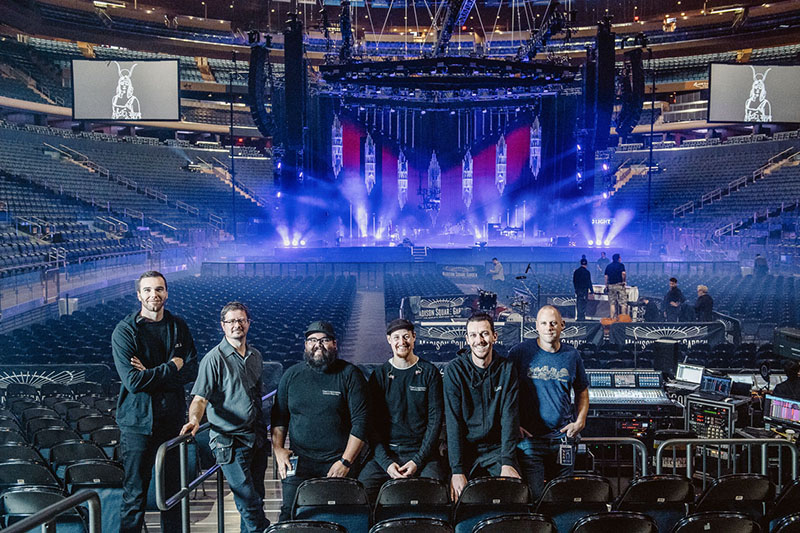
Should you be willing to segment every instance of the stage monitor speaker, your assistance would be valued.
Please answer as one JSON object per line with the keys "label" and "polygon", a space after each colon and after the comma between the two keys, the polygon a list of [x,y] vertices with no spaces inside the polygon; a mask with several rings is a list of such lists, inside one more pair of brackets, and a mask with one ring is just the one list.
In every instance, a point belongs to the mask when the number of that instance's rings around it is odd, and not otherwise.
{"label": "stage monitor speaker", "polygon": [[267,137],[271,137],[274,132],[274,122],[271,116],[267,111],[267,104],[269,96],[266,94],[267,74],[267,64],[269,51],[266,47],[258,46],[251,47],[250,57],[248,83],[248,95],[250,106],[251,115],[253,120],[262,136]]}
{"label": "stage monitor speaker", "polygon": [[654,353],[653,360],[653,365],[654,369],[658,370],[667,375],[674,377],[679,360],[680,352],[680,342],[675,340],[667,339],[659,339],[653,343],[652,348]]}

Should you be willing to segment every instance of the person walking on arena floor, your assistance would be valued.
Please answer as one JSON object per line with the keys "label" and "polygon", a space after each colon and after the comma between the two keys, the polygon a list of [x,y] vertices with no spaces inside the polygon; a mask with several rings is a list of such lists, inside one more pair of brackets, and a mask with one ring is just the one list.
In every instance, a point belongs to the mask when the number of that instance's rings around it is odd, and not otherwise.
{"label": "person walking on arena floor", "polygon": [[[185,400],[184,385],[195,380],[197,373],[197,354],[192,336],[185,322],[164,308],[168,295],[166,278],[158,271],[147,271],[136,280],[136,293],[141,306],[140,310],[122,319],[115,328],[111,339],[113,360],[121,381],[116,417],[120,430],[120,453],[124,470],[123,499],[121,509],[121,533],[138,533],[142,529],[148,492],[157,450],[162,443],[177,436],[185,419]],[[161,529],[166,533],[181,532],[180,508],[176,507],[161,514]],[[167,493],[173,494],[180,488],[177,456],[165,461]]]}
{"label": "person walking on arena floor", "polygon": [[[565,323],[556,307],[547,305],[540,308],[536,318],[537,339],[526,340],[511,349],[509,356],[519,377],[520,415],[520,430],[523,437],[518,446],[520,466],[535,501],[540,497],[546,482],[558,476],[572,474],[575,454],[575,443],[581,430],[585,427],[589,406],[588,379],[581,356],[574,347],[561,343],[560,338]],[[573,393],[575,400],[573,405],[571,397]],[[561,450],[567,446],[567,453]]]}
{"label": "person walking on arena floor", "polygon": [[362,469],[359,479],[365,486],[371,501],[375,502],[380,487],[386,480],[415,477],[422,477],[445,480],[445,473],[438,454],[438,442],[443,416],[442,381],[441,374],[435,365],[418,357],[413,351],[416,338],[414,326],[409,320],[397,319],[389,323],[386,331],[387,339],[393,354],[391,359],[373,371],[368,382],[368,395],[370,410],[371,443],[374,451],[373,457]]}
{"label": "person walking on arena floor", "polygon": [[674,276],[669,279],[669,288],[663,300],[662,307],[663,316],[667,322],[678,322],[680,315],[680,307],[686,300],[682,292],[678,287],[678,281]]}
{"label": "person walking on arena floor", "polygon": [[[332,324],[318,320],[309,325],[305,333],[304,360],[289,368],[281,377],[272,410],[271,421],[272,444],[279,476],[282,481],[282,500],[280,521],[289,520],[295,494],[302,481],[316,477],[358,477],[357,459],[367,438],[366,382],[361,372],[356,366],[338,358],[336,335]],[[287,433],[291,440],[291,449],[286,447]]]}
{"label": "person walking on arena floor", "polygon": [[588,262],[585,256],[582,256],[579,267],[573,272],[573,284],[576,296],[576,320],[581,321],[586,320],[585,313],[588,300],[588,295],[592,292],[593,288],[591,277],[591,272],[587,269]]}
{"label": "person walking on arena floor", "polygon": [[224,339],[201,359],[197,378],[192,389],[193,400],[189,408],[189,419],[180,433],[196,435],[206,409],[210,425],[210,445],[228,483],[241,518],[240,529],[242,533],[262,533],[269,525],[263,507],[265,492],[264,480],[268,457],[266,427],[262,410],[262,373],[263,361],[260,352],[246,342],[251,320],[248,308],[240,302],[230,302],[223,307],[220,316]]}
{"label": "person walking on arena floor", "polygon": [[492,346],[498,341],[491,316],[485,313],[477,313],[467,320],[466,342],[471,350],[458,356],[446,366],[444,377],[444,396],[448,453],[451,470],[451,497],[456,501],[466,485],[469,478],[485,475],[520,478],[515,450],[519,433],[518,392],[517,374],[510,361],[496,354]]}
{"label": "person walking on arena floor", "polygon": [[625,266],[621,261],[620,254],[617,253],[612,256],[612,262],[606,266],[604,273],[606,287],[608,295],[610,318],[615,319],[620,314],[627,314],[627,306],[626,275]]}

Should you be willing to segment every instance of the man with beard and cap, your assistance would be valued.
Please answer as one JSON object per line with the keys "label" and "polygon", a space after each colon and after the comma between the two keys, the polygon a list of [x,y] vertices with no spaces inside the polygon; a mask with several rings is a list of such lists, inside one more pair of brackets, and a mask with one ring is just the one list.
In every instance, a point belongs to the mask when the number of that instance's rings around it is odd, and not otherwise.
{"label": "man with beard and cap", "polygon": [[228,302],[219,315],[225,338],[202,358],[192,392],[194,397],[190,406],[188,423],[181,429],[181,433],[196,435],[206,409],[211,426],[210,437],[211,447],[228,483],[241,518],[239,530],[243,533],[261,533],[270,525],[262,509],[265,492],[264,477],[267,464],[266,429],[262,409],[262,372],[263,362],[261,354],[246,341],[251,322],[249,309],[241,302]]}
{"label": "man with beard and cap", "polygon": [[[192,336],[185,322],[164,308],[168,296],[167,283],[163,275],[156,271],[146,271],[138,279],[135,285],[137,296],[142,308],[121,320],[114,329],[111,339],[113,361],[121,381],[116,417],[120,430],[120,451],[124,474],[122,503],[120,507],[120,532],[125,533],[139,533],[144,523],[147,495],[157,451],[161,444],[177,436],[185,419],[186,408],[184,385],[195,380],[197,373],[197,355]],[[181,531],[181,510],[177,507],[161,513],[161,530],[165,532]],[[172,495],[179,489],[179,475],[175,458],[170,453],[166,462],[166,489]]]}
{"label": "man with beard and cap", "polygon": [[[337,358],[336,334],[332,325],[324,321],[316,321],[309,325],[305,333],[304,361],[289,368],[280,380],[271,415],[271,434],[275,459],[282,484],[282,500],[280,521],[290,520],[291,508],[297,488],[305,480],[317,477],[357,477],[356,461],[367,437],[366,382],[361,372],[356,366]],[[291,449],[285,447],[287,434],[291,440]]]}
{"label": "man with beard and cap", "polygon": [[438,441],[443,415],[442,384],[441,374],[433,364],[418,357],[414,352],[415,336],[414,325],[406,319],[396,319],[387,325],[386,336],[394,356],[373,372],[368,383],[371,443],[374,450],[373,458],[364,467],[358,479],[365,485],[371,501],[375,501],[381,485],[388,479],[423,477],[442,480],[446,477],[438,456]]}
{"label": "man with beard and cap", "polygon": [[[541,496],[546,481],[558,476],[573,474],[573,465],[569,458],[574,458],[574,442],[585,425],[589,407],[588,378],[581,358],[575,347],[560,342],[560,336],[565,324],[558,310],[554,306],[546,305],[539,310],[536,319],[537,339],[526,340],[511,349],[509,356],[520,378],[519,392],[520,398],[520,430],[523,438],[518,446],[522,473],[528,483],[535,501]],[[562,456],[562,445],[567,447]],[[574,392],[574,406],[571,397]]]}
{"label": "man with beard and cap", "polygon": [[497,340],[492,317],[485,313],[477,313],[468,319],[466,337],[471,352],[462,354],[447,365],[443,378],[448,453],[451,470],[451,498],[456,501],[470,478],[486,475],[520,478],[516,457],[516,446],[519,433],[518,384],[516,372],[510,361],[496,354],[493,347]]}

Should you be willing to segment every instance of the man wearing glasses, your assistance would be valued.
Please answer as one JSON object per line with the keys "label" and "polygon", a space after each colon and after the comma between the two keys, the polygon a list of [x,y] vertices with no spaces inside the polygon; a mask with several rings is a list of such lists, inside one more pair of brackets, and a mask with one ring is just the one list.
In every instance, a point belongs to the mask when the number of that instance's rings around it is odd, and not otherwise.
{"label": "man wearing glasses", "polygon": [[[316,477],[357,477],[356,460],[366,439],[367,427],[366,382],[361,372],[356,366],[337,358],[336,336],[332,324],[317,320],[309,325],[305,333],[304,361],[289,368],[281,378],[273,406],[271,419],[272,425],[271,434],[274,453],[279,475],[282,481],[282,500],[280,521],[290,520],[291,508],[297,488],[304,480]],[[287,432],[291,440],[291,449],[285,447]]]}
{"label": "man wearing glasses", "polygon": [[371,437],[375,455],[364,467],[359,477],[366,489],[371,501],[375,501],[381,485],[388,479],[410,478],[415,476],[444,480],[444,472],[438,457],[438,440],[443,417],[442,380],[439,370],[431,363],[421,359],[414,352],[415,337],[414,325],[406,319],[396,319],[388,324],[386,333],[393,357],[373,372],[368,383]]}
{"label": "man wearing glasses", "polygon": [[[115,327],[111,340],[114,363],[121,381],[116,418],[121,431],[120,446],[121,458],[124,469],[123,499],[120,509],[121,518],[120,529],[121,533],[139,533],[143,527],[148,491],[157,450],[161,444],[177,436],[185,417],[185,401],[184,384],[194,381],[197,373],[197,355],[192,336],[185,322],[164,308],[168,296],[167,283],[163,275],[156,271],[146,271],[138,279],[135,285],[137,297],[141,304],[141,309],[125,317]],[[169,511],[161,513],[161,531],[166,532],[177,532],[181,530],[180,508],[176,507]],[[177,462],[170,452],[166,465],[166,491],[171,494],[179,489]]]}
{"label": "man wearing glasses", "polygon": [[182,427],[181,434],[196,434],[207,407],[210,429],[210,445],[229,485],[241,518],[241,533],[261,533],[270,525],[263,511],[263,501],[265,493],[264,478],[267,464],[266,429],[261,406],[262,386],[262,355],[245,341],[250,325],[249,309],[241,302],[230,302],[223,307],[220,317],[225,338],[203,357],[199,366],[198,376],[192,390],[193,399],[189,409],[189,422]]}

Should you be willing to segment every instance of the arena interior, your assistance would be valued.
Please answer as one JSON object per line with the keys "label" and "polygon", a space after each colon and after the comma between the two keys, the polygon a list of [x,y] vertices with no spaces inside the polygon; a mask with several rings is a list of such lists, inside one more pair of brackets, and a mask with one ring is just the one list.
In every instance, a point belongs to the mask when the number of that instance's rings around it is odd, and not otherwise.
{"label": "arena interior", "polygon": [[[140,308],[134,283],[144,271],[160,271],[169,284],[168,311],[186,320],[200,359],[224,338],[217,317],[227,301],[244,301],[253,317],[247,344],[261,351],[265,423],[283,373],[303,361],[305,328],[315,320],[332,323],[340,358],[357,365],[366,377],[392,356],[385,325],[401,316],[415,324],[415,354],[442,369],[469,349],[465,322],[475,312],[490,313],[498,335],[494,353],[503,357],[519,342],[538,338],[535,320],[540,306],[553,305],[567,321],[560,338],[578,350],[589,379],[589,417],[574,450],[574,476],[551,480],[538,500],[517,480],[479,480],[467,498],[451,501],[448,481],[409,487],[372,506],[359,484],[306,496],[303,518],[329,524],[278,523],[282,487],[272,456],[266,472],[264,507],[273,531],[568,532],[647,531],[800,532],[797,432],[800,426],[800,144],[800,0],[760,2],[729,0],[3,0],[0,11],[0,527],[25,532],[51,520],[60,531],[118,531],[123,472],[117,409],[121,387],[110,340],[119,320]],[[209,445],[207,425],[193,438],[179,438],[170,444],[180,454],[181,491],[174,496],[153,480],[144,517],[147,531],[162,531],[158,509],[181,508],[184,533],[239,528],[239,513]],[[622,300],[616,306],[604,275],[615,254],[625,266]],[[588,298],[577,297],[572,275],[584,258],[591,280]],[[670,278],[675,278],[682,297],[671,306]],[[700,309],[703,292],[713,298],[713,308]],[[437,453],[448,454],[443,428]],[[164,461],[156,461],[154,475],[164,477]]]}

